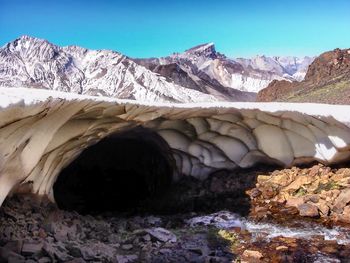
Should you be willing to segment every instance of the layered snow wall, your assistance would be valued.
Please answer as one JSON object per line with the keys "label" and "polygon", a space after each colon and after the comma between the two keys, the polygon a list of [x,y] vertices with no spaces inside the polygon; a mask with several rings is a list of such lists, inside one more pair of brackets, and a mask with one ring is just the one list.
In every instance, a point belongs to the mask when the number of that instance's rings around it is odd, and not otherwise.
{"label": "layered snow wall", "polygon": [[138,103],[133,101],[119,100],[102,97],[93,97],[49,91],[17,88],[0,88],[0,205],[10,193],[18,191],[23,185],[30,185],[30,192],[41,195],[47,195],[53,200],[53,185],[60,171],[69,164],[85,149],[109,135],[127,131],[139,126],[157,133],[165,140],[174,162],[173,168],[175,179],[184,176],[193,176],[200,179],[204,179],[217,170],[226,169],[248,168],[260,163],[272,163],[287,167],[316,160],[326,164],[331,164],[350,160],[350,106],[307,104],[269,103],[224,103],[192,104],[166,104]]}

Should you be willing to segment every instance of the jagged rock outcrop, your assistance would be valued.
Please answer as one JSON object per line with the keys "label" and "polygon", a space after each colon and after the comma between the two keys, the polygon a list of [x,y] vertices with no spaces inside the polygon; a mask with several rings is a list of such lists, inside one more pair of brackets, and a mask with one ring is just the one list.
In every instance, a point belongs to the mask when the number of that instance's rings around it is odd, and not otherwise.
{"label": "jagged rock outcrop", "polygon": [[309,67],[304,80],[302,82],[275,81],[271,82],[268,87],[262,90],[258,93],[257,100],[262,102],[275,101],[308,102],[314,102],[334,104],[349,104],[350,100],[350,49],[335,49],[335,50],[324,53],[317,57]]}
{"label": "jagged rock outcrop", "polygon": [[350,133],[349,106],[282,104],[233,103],[211,104],[142,104],[124,100],[119,100],[103,97],[99,98],[59,92],[17,88],[0,88],[0,204],[5,197],[22,185],[29,184],[31,192],[42,195],[47,195],[53,200],[52,187],[60,171],[74,160],[83,150],[109,135],[121,131],[126,132],[130,129],[139,126],[152,130],[161,136],[169,146],[173,160],[174,177],[186,175],[204,179],[217,170],[251,167],[260,162],[276,164],[287,167],[294,164],[305,163],[316,160],[326,164],[335,163],[350,159]]}

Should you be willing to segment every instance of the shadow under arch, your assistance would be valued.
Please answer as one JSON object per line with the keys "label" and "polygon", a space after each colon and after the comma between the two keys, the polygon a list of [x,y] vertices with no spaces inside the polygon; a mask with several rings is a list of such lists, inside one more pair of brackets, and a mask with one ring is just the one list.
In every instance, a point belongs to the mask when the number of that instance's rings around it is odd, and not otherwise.
{"label": "shadow under arch", "polygon": [[97,143],[84,150],[75,160],[62,170],[53,186],[54,196],[56,202],[59,208],[66,210],[74,210],[83,214],[89,214],[107,212],[129,212],[134,210],[146,200],[149,198],[155,198],[165,193],[172,183],[175,164],[168,144],[156,132],[140,126],[135,128],[111,135],[103,139]]}

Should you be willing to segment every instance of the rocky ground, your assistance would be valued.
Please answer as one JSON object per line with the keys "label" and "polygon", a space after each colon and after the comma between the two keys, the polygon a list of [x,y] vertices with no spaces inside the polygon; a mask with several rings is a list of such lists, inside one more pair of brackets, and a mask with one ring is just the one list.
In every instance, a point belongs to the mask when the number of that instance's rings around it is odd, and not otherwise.
{"label": "rocky ground", "polygon": [[34,203],[31,197],[17,196],[7,201],[1,209],[0,226],[0,262],[77,262],[180,262],[229,262],[235,257],[212,229],[198,227],[185,227],[184,218],[192,215],[154,217],[156,216],[120,216],[116,217],[102,216],[85,216],[72,212],[61,211],[48,202]]}
{"label": "rocky ground", "polygon": [[[347,223],[346,211],[349,204],[347,191],[349,187],[350,169],[333,169],[319,165],[308,169],[293,168],[272,172],[270,176],[266,171],[247,171],[249,182],[238,174],[218,173],[205,182],[180,183],[170,194],[178,194],[177,198],[168,200],[169,210],[166,214],[142,211],[119,214],[108,213],[96,215],[82,215],[75,212],[62,211],[50,202],[27,195],[18,195],[8,198],[0,210],[0,262],[77,262],[258,262],[350,262],[350,229]],[[241,201],[248,199],[244,197],[238,198],[240,193],[251,187],[258,172],[266,175],[259,176],[257,187],[249,191],[252,201],[252,214],[246,215],[247,205],[243,202],[244,209],[240,209],[234,199]],[[212,212],[225,208],[234,211],[239,211],[241,215],[228,211]],[[155,204],[156,210],[164,208],[165,203]],[[330,211],[324,213],[321,204],[326,204]],[[317,208],[317,216],[314,207],[309,211],[304,205],[311,205]],[[179,213],[175,213],[175,202],[178,202]],[[333,226],[334,222],[343,224],[343,226]],[[292,205],[296,198],[303,198]]]}
{"label": "rocky ground", "polygon": [[350,224],[350,168],[332,169],[319,164],[312,167],[303,169],[295,167],[289,169],[277,170],[270,174],[258,176],[256,187],[248,192],[252,200],[252,211],[255,216],[259,217],[263,217],[270,213],[274,214],[276,210],[283,210],[283,213],[298,214],[303,217],[321,218],[323,222],[342,223]]}

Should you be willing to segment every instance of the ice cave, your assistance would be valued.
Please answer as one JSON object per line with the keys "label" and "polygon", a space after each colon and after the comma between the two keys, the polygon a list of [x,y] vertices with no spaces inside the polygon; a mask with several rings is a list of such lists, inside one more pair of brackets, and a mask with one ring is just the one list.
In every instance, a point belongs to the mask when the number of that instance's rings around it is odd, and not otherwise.
{"label": "ice cave", "polygon": [[93,97],[42,90],[14,88],[1,88],[0,93],[0,204],[11,194],[25,191],[41,196],[47,196],[61,208],[79,210],[84,212],[112,209],[122,211],[125,207],[136,206],[140,200],[160,194],[173,182],[184,176],[188,176],[203,180],[219,170],[231,170],[251,167],[257,164],[272,164],[285,167],[317,161],[328,165],[348,161],[350,157],[350,106],[306,104],[266,103],[168,104],[153,104],[99,97]]}

